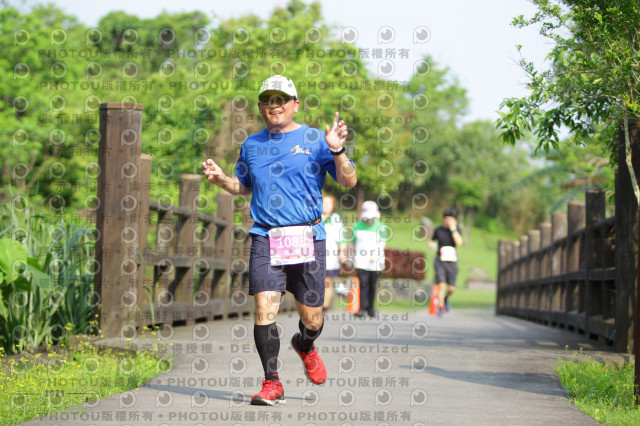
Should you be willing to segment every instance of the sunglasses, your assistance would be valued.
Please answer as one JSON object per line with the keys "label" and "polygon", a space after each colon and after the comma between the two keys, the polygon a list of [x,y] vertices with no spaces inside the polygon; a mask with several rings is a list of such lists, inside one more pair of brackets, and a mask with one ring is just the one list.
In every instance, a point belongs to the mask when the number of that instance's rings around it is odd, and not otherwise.
{"label": "sunglasses", "polygon": [[280,105],[285,104],[291,100],[295,100],[298,99],[294,96],[276,95],[263,95],[259,96],[259,102],[265,104],[278,104]]}

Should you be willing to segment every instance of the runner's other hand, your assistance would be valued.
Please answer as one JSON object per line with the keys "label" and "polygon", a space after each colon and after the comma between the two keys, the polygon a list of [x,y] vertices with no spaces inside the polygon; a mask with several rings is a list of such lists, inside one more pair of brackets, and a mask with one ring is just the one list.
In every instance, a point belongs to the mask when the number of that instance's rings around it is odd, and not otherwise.
{"label": "runner's other hand", "polygon": [[220,167],[211,159],[208,159],[202,163],[203,174],[208,181],[214,184],[222,184],[222,183],[226,177],[224,173]]}

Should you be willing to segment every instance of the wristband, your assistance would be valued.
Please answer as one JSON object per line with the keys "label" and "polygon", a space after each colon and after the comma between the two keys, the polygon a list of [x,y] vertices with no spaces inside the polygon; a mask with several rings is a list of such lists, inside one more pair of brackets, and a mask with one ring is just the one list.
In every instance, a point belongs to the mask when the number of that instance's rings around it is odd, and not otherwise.
{"label": "wristband", "polygon": [[332,155],[336,156],[341,154],[345,152],[346,149],[343,145],[340,149],[336,150],[334,150],[330,148],[329,149]]}
{"label": "wristband", "polygon": [[451,231],[452,233],[458,231],[457,227],[455,228],[450,229],[450,233]]}

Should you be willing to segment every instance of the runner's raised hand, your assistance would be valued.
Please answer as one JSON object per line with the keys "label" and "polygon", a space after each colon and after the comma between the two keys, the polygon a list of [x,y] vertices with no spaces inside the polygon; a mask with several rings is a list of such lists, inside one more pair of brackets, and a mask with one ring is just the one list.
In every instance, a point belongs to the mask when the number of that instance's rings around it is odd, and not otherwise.
{"label": "runner's raised hand", "polygon": [[325,139],[330,149],[334,150],[338,150],[342,148],[346,141],[348,133],[348,129],[346,124],[343,120],[339,120],[339,112],[335,112],[334,119],[331,129],[328,124],[326,126],[325,135]]}

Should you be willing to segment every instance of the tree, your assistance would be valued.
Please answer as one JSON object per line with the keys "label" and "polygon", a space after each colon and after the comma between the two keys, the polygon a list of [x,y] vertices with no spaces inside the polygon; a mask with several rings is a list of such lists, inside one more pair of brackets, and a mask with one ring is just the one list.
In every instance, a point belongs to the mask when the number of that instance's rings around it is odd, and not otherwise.
{"label": "tree", "polygon": [[435,192],[445,190],[450,198],[449,205],[455,206],[460,214],[460,220],[464,223],[465,241],[471,242],[470,232],[477,217],[486,228],[492,222],[505,228],[522,232],[536,226],[544,219],[555,200],[557,195],[554,183],[543,179],[532,179],[539,171],[541,167],[537,162],[532,160],[526,146],[513,147],[498,145],[499,136],[494,126],[488,121],[478,121],[465,124],[455,135],[455,143],[443,148],[451,152],[451,160],[443,167],[446,172],[446,183],[441,187],[434,187]]}
{"label": "tree", "polygon": [[417,69],[406,88],[407,92],[400,106],[400,115],[408,118],[408,123],[402,126],[403,138],[410,142],[404,156],[398,162],[398,168],[403,177],[397,196],[401,201],[401,207],[406,209],[412,206],[412,198],[417,194],[425,193],[439,206],[453,201],[440,197],[433,197],[433,194],[446,194],[445,189],[451,169],[460,159],[456,152],[459,133],[458,125],[466,111],[468,100],[465,89],[460,86],[455,76],[449,68],[440,66],[429,55],[423,59],[423,65]]}
{"label": "tree", "polygon": [[[136,102],[144,104],[142,152],[152,154],[151,198],[177,201],[179,174],[199,172],[203,158],[215,158],[228,173],[232,173],[243,137],[264,127],[256,107],[260,82],[268,75],[280,72],[295,79],[301,102],[299,121],[321,129],[330,122],[336,109],[349,125],[348,152],[358,167],[359,194],[379,201],[384,210],[410,211],[415,205],[415,214],[428,214],[456,204],[467,218],[484,216],[519,228],[540,215],[547,202],[530,204],[519,199],[534,200],[546,191],[544,182],[508,191],[532,169],[523,154],[495,145],[496,131],[485,123],[461,126],[468,99],[452,71],[426,56],[407,85],[376,78],[366,68],[364,49],[336,38],[334,30],[323,20],[320,4],[295,0],[274,10],[268,18],[248,15],[212,24],[202,12],[164,13],[152,18],[140,18],[117,11],[106,15],[91,29],[52,6],[37,6],[25,13],[8,6],[0,11],[0,46],[6,53],[0,60],[0,72],[11,77],[0,80],[0,190],[29,195],[35,204],[58,199],[64,200],[66,214],[91,206],[96,192],[99,102]],[[515,224],[505,213],[526,206],[530,209]],[[347,192],[327,178],[327,190],[336,193]],[[206,185],[206,194],[215,196],[216,187]],[[65,100],[60,108],[52,103],[56,99]],[[26,99],[30,108],[20,108]],[[67,35],[52,42],[55,35]]]}
{"label": "tree", "polygon": [[[0,83],[0,149],[2,168],[0,176],[0,199],[5,198],[10,187],[45,194],[59,193],[63,197],[71,196],[73,190],[67,183],[82,173],[67,161],[73,157],[73,141],[82,140],[88,126],[70,122],[72,117],[68,114],[70,105],[84,105],[84,98],[80,92],[69,90],[66,85],[77,80],[85,70],[81,62],[70,58],[71,52],[77,52],[84,42],[84,31],[75,18],[67,16],[52,6],[35,6],[30,14],[23,15],[11,7],[0,9],[0,47],[4,53],[0,63],[0,70],[5,77]],[[64,56],[53,54],[63,51]],[[61,45],[59,52],[54,50]]]}
{"label": "tree", "polygon": [[[37,6],[25,13],[9,6],[0,11],[0,46],[6,53],[0,60],[0,72],[13,77],[0,80],[0,192],[15,188],[28,195],[64,200],[67,212],[78,211],[95,197],[96,171],[90,166],[96,162],[98,144],[97,129],[98,105],[102,102],[135,102],[144,104],[142,151],[153,155],[151,195],[154,199],[167,194],[175,199],[180,173],[199,173],[201,161],[211,155],[231,174],[244,133],[256,131],[263,125],[256,108],[259,85],[266,76],[278,73],[293,76],[301,97],[300,121],[321,129],[330,122],[336,109],[350,126],[349,154],[361,166],[358,175],[361,184],[375,194],[388,191],[403,180],[403,173],[391,173],[384,179],[377,178],[375,165],[381,155],[377,138],[383,125],[395,138],[384,146],[397,148],[386,160],[396,163],[410,140],[401,136],[403,124],[395,121],[407,91],[400,84],[372,79],[356,46],[340,41],[323,19],[320,4],[293,0],[266,19],[250,15],[212,25],[207,17],[199,12],[173,14],[163,13],[154,18],[144,19],[115,11],[102,18],[96,28],[88,28],[53,6]],[[378,102],[381,95],[393,97],[388,109],[379,108]],[[223,136],[232,141],[219,141]]]}
{"label": "tree", "polygon": [[[542,23],[540,33],[554,41],[555,45],[548,57],[551,62],[550,70],[539,72],[533,64],[522,60],[521,64],[529,74],[531,94],[523,99],[505,99],[500,107],[509,109],[502,112],[497,124],[502,130],[503,140],[513,143],[527,130],[533,130],[539,138],[539,143],[548,153],[550,145],[558,147],[558,130],[561,125],[567,126],[572,133],[572,142],[580,142],[589,136],[604,137],[606,146],[615,141],[616,124],[621,120],[624,134],[624,160],[627,166],[636,204],[640,207],[640,191],[632,161],[632,150],[629,133],[629,118],[640,117],[640,5],[637,1],[577,0],[532,0],[540,11],[529,21],[520,16],[513,21],[519,27]],[[637,220],[634,215],[629,227],[627,214],[633,215],[633,209],[628,209],[620,202],[621,211],[616,211],[616,239],[616,269],[618,276],[616,283],[616,348],[620,350],[633,340],[633,317],[637,317],[639,291],[637,287],[639,280],[628,279],[638,273],[637,256]],[[636,364],[634,391],[636,404],[640,403],[640,340],[634,340]],[[639,324],[635,321],[636,338]],[[636,307],[632,302],[635,291]],[[615,156],[616,151],[610,149],[611,155]]]}
{"label": "tree", "polygon": [[558,148],[559,141],[558,131],[564,125],[571,131],[571,143],[580,143],[592,136],[601,143],[609,146],[616,140],[614,135],[618,119],[623,119],[625,136],[626,163],[629,168],[636,199],[640,204],[640,193],[631,162],[631,151],[627,118],[640,116],[640,57],[639,53],[640,27],[640,3],[633,1],[581,0],[532,0],[539,10],[532,19],[526,19],[522,16],[514,19],[514,26],[523,27],[541,23],[540,34],[552,40],[555,44],[548,56],[552,66],[547,70],[541,71],[523,58],[520,63],[529,76],[530,96],[523,98],[510,98],[503,101],[497,125],[502,131],[502,140],[514,144],[527,131],[533,131],[538,138],[538,146],[548,152],[551,147]]}

